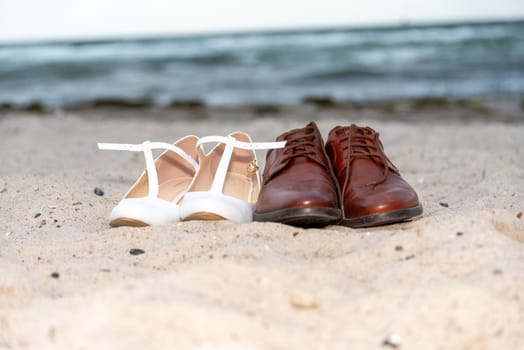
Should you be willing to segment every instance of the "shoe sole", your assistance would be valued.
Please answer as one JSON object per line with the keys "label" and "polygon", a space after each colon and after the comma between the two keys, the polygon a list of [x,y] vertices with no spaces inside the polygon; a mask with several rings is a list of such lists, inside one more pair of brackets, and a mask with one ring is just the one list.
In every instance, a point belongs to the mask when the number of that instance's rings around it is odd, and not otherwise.
{"label": "shoe sole", "polygon": [[338,223],[341,219],[341,210],[337,208],[287,208],[267,213],[254,213],[254,221],[263,222],[276,222],[299,227],[322,227]]}
{"label": "shoe sole", "polygon": [[149,226],[148,224],[136,219],[122,217],[111,221],[110,224],[111,227],[129,226],[134,227],[144,227]]}
{"label": "shoe sole", "polygon": [[350,219],[346,219],[342,220],[341,225],[346,226],[353,228],[359,228],[377,226],[391,224],[400,222],[407,221],[421,215],[423,211],[423,206],[420,204],[415,207],[393,211],[371,215]]}
{"label": "shoe sole", "polygon": [[199,212],[192,214],[182,220],[187,221],[197,220],[212,221],[225,220],[225,218],[219,215],[211,213],[205,212]]}

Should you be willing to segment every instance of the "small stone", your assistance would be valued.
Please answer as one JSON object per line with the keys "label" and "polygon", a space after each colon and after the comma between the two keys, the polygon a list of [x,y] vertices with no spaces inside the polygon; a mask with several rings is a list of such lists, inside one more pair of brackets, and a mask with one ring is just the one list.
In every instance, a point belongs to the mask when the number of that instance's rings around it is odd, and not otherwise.
{"label": "small stone", "polygon": [[299,233],[300,232],[293,232],[293,237],[296,237]]}
{"label": "small stone", "polygon": [[516,217],[519,219],[521,219],[523,215],[523,212],[521,211],[517,213]]}
{"label": "small stone", "polygon": [[412,255],[409,255],[404,258],[406,260],[410,260],[415,258],[416,257],[413,253]]}
{"label": "small stone", "polygon": [[489,197],[485,196],[480,198],[476,201],[476,206],[479,208],[487,208],[491,206],[491,200]]}
{"label": "small stone", "polygon": [[498,269],[494,269],[493,272],[494,275],[500,275],[502,274],[502,270],[497,268]]}
{"label": "small stone", "polygon": [[2,188],[4,189],[0,190],[0,193],[5,193],[7,190],[7,188]]}
{"label": "small stone", "polygon": [[34,216],[34,218],[37,218],[41,216],[41,213],[36,213]]}
{"label": "small stone", "polygon": [[460,231],[459,231],[457,232],[456,233],[457,236],[462,236],[464,233]]}
{"label": "small stone", "polygon": [[301,309],[312,309],[317,308],[318,304],[316,297],[310,293],[306,292],[299,291],[293,293],[290,300],[292,305],[296,308]]}
{"label": "small stone", "polygon": [[104,191],[100,188],[99,187],[95,187],[94,192],[95,194],[99,196],[103,196],[104,195]]}
{"label": "small stone", "polygon": [[439,205],[446,208],[449,208],[449,204],[444,202],[440,202]]}
{"label": "small stone", "polygon": [[56,332],[55,328],[51,327],[52,328],[49,328],[48,332],[48,336],[51,341],[54,341],[56,336]]}
{"label": "small stone", "polygon": [[400,345],[400,337],[396,334],[391,334],[385,338],[382,344],[385,347],[398,348]]}
{"label": "small stone", "polygon": [[48,205],[48,208],[51,209],[55,209],[58,207],[55,205]]}
{"label": "small stone", "polygon": [[60,276],[58,272],[52,272],[50,276],[53,278],[58,279]]}
{"label": "small stone", "polygon": [[130,249],[129,253],[132,255],[137,255],[144,254],[145,252],[144,250],[136,248],[132,248],[134,249]]}
{"label": "small stone", "polygon": [[84,203],[80,202],[76,202],[72,203],[72,206],[82,205]]}
{"label": "small stone", "polygon": [[403,247],[399,245],[398,245],[396,246],[395,247],[395,251],[402,251],[403,249]]}
{"label": "small stone", "polygon": [[42,226],[46,225],[46,220],[45,219],[41,220],[40,226],[41,225]]}

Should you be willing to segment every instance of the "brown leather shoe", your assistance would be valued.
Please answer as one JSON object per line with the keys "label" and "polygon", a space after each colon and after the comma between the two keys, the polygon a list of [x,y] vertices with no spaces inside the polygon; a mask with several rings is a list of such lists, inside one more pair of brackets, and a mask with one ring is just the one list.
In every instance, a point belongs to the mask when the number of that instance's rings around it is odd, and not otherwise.
{"label": "brown leather shoe", "polygon": [[414,190],[400,175],[398,170],[386,156],[378,134],[372,128],[352,125],[348,127],[337,126],[330,131],[326,145],[326,151],[331,161],[341,192],[341,207],[343,211],[342,225],[353,227],[361,227],[374,226],[393,223],[407,220],[422,214],[422,207]]}
{"label": "brown leather shoe", "polygon": [[341,211],[339,206],[338,191],[330,162],[325,152],[322,136],[314,122],[310,122],[304,128],[291,130],[277,137],[276,141],[287,141],[286,147],[268,151],[263,176],[263,184],[258,199],[254,216],[254,221],[273,221],[301,227],[319,227],[337,223],[341,220]]}

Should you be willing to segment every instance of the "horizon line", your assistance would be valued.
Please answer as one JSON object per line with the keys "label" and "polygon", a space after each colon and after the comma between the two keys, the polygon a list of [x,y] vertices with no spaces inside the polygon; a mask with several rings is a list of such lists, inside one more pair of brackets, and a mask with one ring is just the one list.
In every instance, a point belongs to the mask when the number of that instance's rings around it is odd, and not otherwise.
{"label": "horizon line", "polygon": [[340,24],[326,25],[313,25],[265,28],[255,28],[193,31],[146,33],[112,34],[103,34],[92,36],[63,37],[47,38],[25,39],[0,39],[0,47],[27,46],[43,46],[53,44],[98,44],[115,42],[120,41],[149,41],[160,40],[202,38],[209,38],[225,36],[244,36],[262,34],[270,35],[289,34],[301,32],[355,31],[392,29],[407,28],[419,28],[444,26],[475,25],[517,23],[524,22],[524,17],[513,17],[515,18],[503,17],[505,18],[463,19],[457,19],[443,20],[439,19],[431,20],[411,20],[408,18],[396,21],[376,23]]}

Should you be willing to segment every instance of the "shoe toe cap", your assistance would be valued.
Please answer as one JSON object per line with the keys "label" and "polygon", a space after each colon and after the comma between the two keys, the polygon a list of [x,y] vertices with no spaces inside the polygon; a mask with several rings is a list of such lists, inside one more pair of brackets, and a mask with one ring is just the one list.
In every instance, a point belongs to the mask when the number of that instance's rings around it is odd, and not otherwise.
{"label": "shoe toe cap", "polygon": [[148,225],[155,225],[176,222],[180,220],[179,209],[176,204],[161,199],[145,197],[147,198],[127,198],[120,201],[120,202],[112,211],[109,218],[111,222],[120,219],[129,219],[142,222]]}
{"label": "shoe toe cap", "polygon": [[315,186],[310,187],[306,187],[288,186],[290,187],[276,188],[270,191],[263,191],[257,200],[256,211],[260,213],[270,212],[287,208],[337,208],[338,204],[337,195],[335,191],[329,188],[315,188]]}
{"label": "shoe toe cap", "polygon": [[419,203],[418,197],[415,191],[410,188],[397,187],[396,187],[381,191],[368,191],[365,195],[356,197],[346,197],[344,205],[346,216],[353,217],[357,217],[388,212],[416,207]]}

